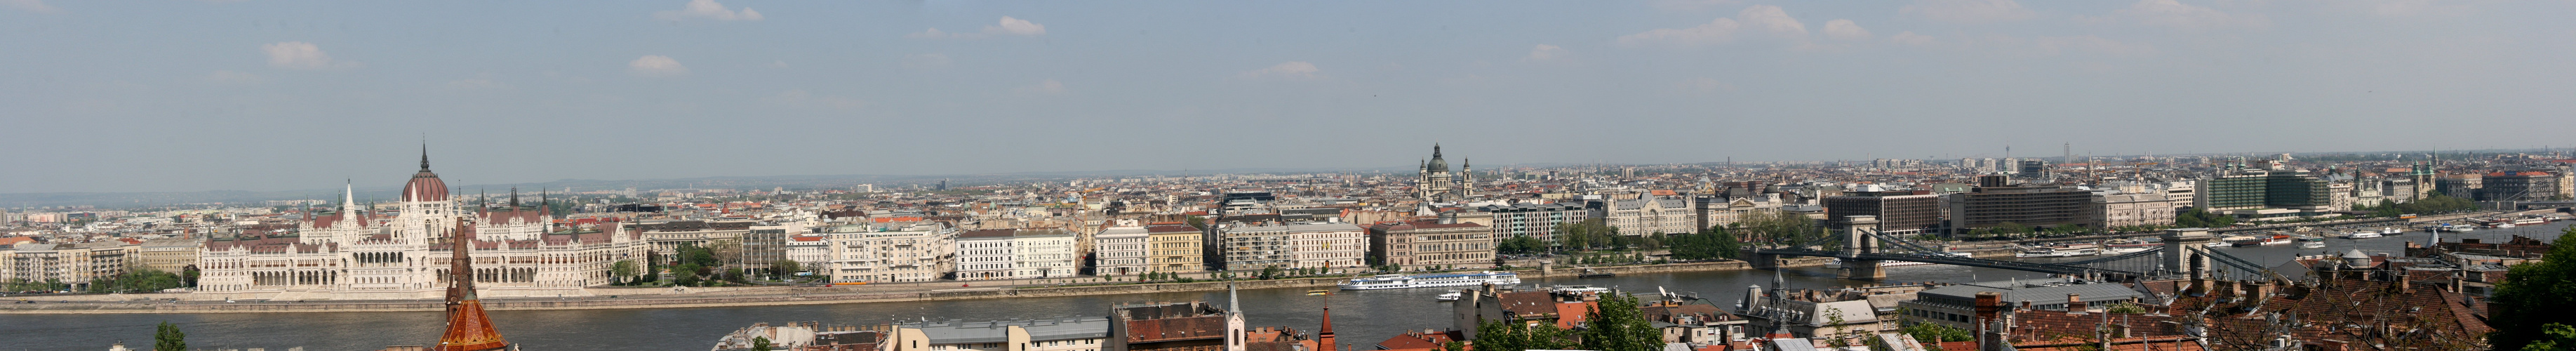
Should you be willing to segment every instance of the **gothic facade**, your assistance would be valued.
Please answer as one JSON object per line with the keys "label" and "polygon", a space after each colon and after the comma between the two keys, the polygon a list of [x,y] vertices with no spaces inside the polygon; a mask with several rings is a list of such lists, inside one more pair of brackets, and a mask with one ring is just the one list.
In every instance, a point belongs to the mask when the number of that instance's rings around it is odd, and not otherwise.
{"label": "gothic facade", "polygon": [[586,287],[610,284],[613,264],[632,260],[639,270],[651,245],[618,221],[579,226],[557,226],[545,206],[519,207],[514,195],[506,208],[472,206],[449,196],[449,188],[430,170],[425,152],[419,169],[401,190],[398,213],[365,212],[355,203],[353,191],[346,193],[337,213],[308,216],[293,233],[277,233],[208,240],[199,249],[200,282],[196,293],[271,299],[411,299],[439,297],[448,280],[450,250],[457,245],[449,236],[461,229],[482,233],[471,240],[475,283],[487,296],[587,296]]}

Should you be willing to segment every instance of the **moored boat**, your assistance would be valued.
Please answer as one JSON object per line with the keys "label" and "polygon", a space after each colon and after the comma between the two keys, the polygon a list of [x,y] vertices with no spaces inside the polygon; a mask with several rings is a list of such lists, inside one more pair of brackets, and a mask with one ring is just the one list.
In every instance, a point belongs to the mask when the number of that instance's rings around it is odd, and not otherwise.
{"label": "moored boat", "polygon": [[2346,233],[2341,237],[2345,239],[2358,239],[2377,238],[2383,236],[2378,233],[2369,231],[2355,231],[2357,232]]}
{"label": "moored boat", "polygon": [[2063,244],[2049,246],[2029,247],[2016,254],[2016,257],[2027,258],[2068,257],[2091,256],[2100,254],[2102,250],[2099,245],[2089,244]]}
{"label": "moored boat", "polygon": [[1425,274],[1406,275],[1392,274],[1353,279],[1338,284],[1342,290],[1365,290],[1476,286],[1488,284],[1503,285],[1516,285],[1521,282],[1516,273],[1483,271],[1481,272]]}

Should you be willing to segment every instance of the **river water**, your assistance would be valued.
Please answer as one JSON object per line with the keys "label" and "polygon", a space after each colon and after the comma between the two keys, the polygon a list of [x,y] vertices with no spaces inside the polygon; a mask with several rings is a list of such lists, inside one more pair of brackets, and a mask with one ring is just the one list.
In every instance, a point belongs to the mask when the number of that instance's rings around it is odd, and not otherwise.
{"label": "river water", "polygon": [[[538,311],[491,311],[490,316],[509,340],[531,350],[705,350],[722,335],[755,322],[819,321],[829,324],[876,324],[894,320],[1001,320],[1105,315],[1112,303],[1202,300],[1224,302],[1224,291],[1201,293],[1169,293],[950,301],[861,303],[793,306]],[[320,313],[119,314],[85,315],[0,315],[0,350],[101,350],[120,340],[130,347],[149,349],[156,323],[167,321],[182,327],[192,348],[263,348],[274,351],[300,346],[307,350],[376,350],[386,345],[431,344],[443,327],[440,312],[348,312]],[[1343,292],[1328,296],[1306,296],[1303,289],[1242,290],[1239,298],[1252,326],[1288,326],[1311,331],[1319,324],[1321,307],[1334,307],[1341,342],[1366,347],[1409,329],[1447,329],[1446,303],[1433,301],[1440,289],[1391,290]],[[1769,285],[1775,272],[1755,270],[1634,275],[1594,279],[1532,279],[1524,283],[1611,286],[1647,293],[1659,286],[1676,292],[1695,292],[1724,306],[1740,298],[1747,285]],[[2296,255],[2355,250],[2395,252],[2409,241],[2426,241],[2423,231],[2398,236],[2359,240],[2329,239],[2327,249],[2298,249],[2289,245],[2219,249],[2239,257],[2267,265],[2279,264]],[[1889,281],[1959,282],[2046,278],[2038,273],[1942,265],[1889,267]],[[1794,288],[1819,288],[1867,283],[1838,279],[1829,267],[1791,268],[1778,272]],[[2445,239],[2470,238],[2500,241],[2517,234],[2552,241],[2566,222],[2538,226],[2444,234]]]}

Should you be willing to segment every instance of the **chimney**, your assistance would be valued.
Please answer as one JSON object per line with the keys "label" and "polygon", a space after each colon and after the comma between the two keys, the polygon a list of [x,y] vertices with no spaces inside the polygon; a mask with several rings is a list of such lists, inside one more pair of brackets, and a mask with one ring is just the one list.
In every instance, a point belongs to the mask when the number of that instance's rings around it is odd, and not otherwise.
{"label": "chimney", "polygon": [[2066,312],[2070,314],[2081,315],[2090,312],[2085,302],[2081,301],[2080,294],[2068,294],[2066,297]]}
{"label": "chimney", "polygon": [[1992,292],[1980,292],[1975,295],[1974,317],[1972,330],[1980,345],[1984,345],[1993,341],[1983,340],[1989,337],[1988,329],[1994,326],[1993,322],[2000,319],[2000,309],[2004,307],[2000,293]]}

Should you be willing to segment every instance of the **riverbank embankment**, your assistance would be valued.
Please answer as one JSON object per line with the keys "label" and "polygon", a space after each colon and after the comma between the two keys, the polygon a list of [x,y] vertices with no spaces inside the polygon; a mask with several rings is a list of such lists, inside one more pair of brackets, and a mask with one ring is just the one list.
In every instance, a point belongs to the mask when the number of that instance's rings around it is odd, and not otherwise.
{"label": "riverbank embankment", "polygon": [[[483,306],[495,310],[555,310],[676,308],[830,304],[911,301],[925,301],[1223,291],[1230,282],[1243,289],[1310,288],[1331,287],[1349,277],[1310,278],[1064,286],[1033,285],[977,287],[956,282],[850,287],[758,287],[739,289],[622,289],[630,293],[583,297],[484,299]],[[46,296],[17,296],[37,303],[0,303],[0,314],[227,313],[388,312],[442,311],[444,307],[440,300],[356,301],[169,301],[147,294],[109,296],[105,295],[83,296],[85,301],[61,300]],[[1595,272],[1625,275],[1751,269],[1746,261],[1725,261],[1623,266],[1585,267]],[[1580,270],[1556,269],[1523,269],[1513,271],[1529,278],[1581,275]],[[1790,266],[1815,266],[1825,264],[1825,258],[1801,258],[1785,263]],[[117,300],[96,300],[105,296]]]}

